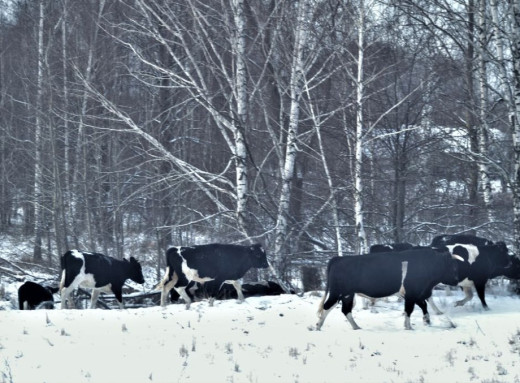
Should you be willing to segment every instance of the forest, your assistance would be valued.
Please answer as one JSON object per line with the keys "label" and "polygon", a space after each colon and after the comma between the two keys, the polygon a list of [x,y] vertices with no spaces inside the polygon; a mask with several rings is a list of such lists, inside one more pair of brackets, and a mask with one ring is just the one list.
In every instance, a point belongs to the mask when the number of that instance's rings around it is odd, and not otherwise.
{"label": "forest", "polygon": [[18,258],[58,268],[59,256],[71,248],[101,252],[119,258],[132,255],[156,267],[159,279],[167,246],[209,243],[263,243],[275,270],[283,279],[298,278],[335,255],[362,254],[374,243],[428,244],[436,234],[469,233],[506,242],[511,250],[520,250],[520,21],[520,0],[155,0],[0,0],[0,239],[13,238],[30,248]]}

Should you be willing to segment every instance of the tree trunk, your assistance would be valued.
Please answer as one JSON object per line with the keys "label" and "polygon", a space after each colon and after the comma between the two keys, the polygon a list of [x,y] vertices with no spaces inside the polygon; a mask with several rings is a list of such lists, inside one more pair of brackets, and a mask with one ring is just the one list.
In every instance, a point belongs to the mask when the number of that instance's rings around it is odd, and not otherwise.
{"label": "tree trunk", "polygon": [[43,68],[44,54],[43,39],[44,17],[44,1],[40,0],[39,5],[38,34],[38,59],[36,99],[35,140],[34,142],[35,148],[34,183],[34,247],[33,256],[35,260],[42,260],[43,214],[42,210],[43,198],[43,175],[42,152],[42,136],[43,124],[42,120],[43,106]]}
{"label": "tree trunk", "polygon": [[356,91],[356,121],[354,167],[354,204],[355,226],[357,240],[356,247],[357,254],[363,254],[368,250],[367,239],[364,224],[362,167],[363,155],[363,123],[364,77],[363,69],[364,53],[364,30],[365,26],[364,11],[364,0],[361,0],[359,6],[358,33],[358,47],[357,68]]}
{"label": "tree trunk", "polygon": [[232,4],[235,26],[234,46],[235,54],[235,89],[237,121],[233,122],[234,132],[235,154],[236,180],[237,203],[236,208],[236,213],[238,225],[246,238],[250,237],[249,236],[247,211],[249,188],[248,182],[247,155],[244,133],[248,124],[247,99],[246,43],[245,34],[245,25],[244,4],[244,0],[233,0]]}
{"label": "tree trunk", "polygon": [[513,184],[514,227],[513,229],[515,249],[517,253],[520,249],[520,129],[518,123],[520,115],[520,0],[511,0],[512,35],[512,53],[514,80],[514,103],[515,107],[511,125],[513,130],[514,165]]}
{"label": "tree trunk", "polygon": [[478,156],[478,164],[480,176],[480,185],[482,192],[484,205],[489,223],[493,221],[493,216],[491,208],[491,185],[489,173],[488,159],[488,150],[489,144],[488,133],[489,131],[487,115],[488,111],[487,58],[487,38],[486,34],[487,30],[485,19],[486,6],[485,6],[486,0],[479,0],[479,6],[477,15],[478,35],[478,76],[480,99],[480,118],[478,132],[478,145],[479,149]]}
{"label": "tree trunk", "polygon": [[301,0],[298,4],[298,13],[295,37],[290,83],[289,87],[291,104],[290,103],[289,122],[286,144],[285,160],[283,165],[282,174],[282,185],[279,202],[275,236],[275,262],[278,266],[284,264],[284,259],[287,258],[286,249],[286,242],[289,229],[289,213],[291,196],[292,192],[291,188],[294,176],[296,159],[298,149],[297,145],[300,107],[300,98],[302,94],[305,79],[304,56],[304,50],[306,43],[308,32],[307,28],[309,7],[308,0]]}

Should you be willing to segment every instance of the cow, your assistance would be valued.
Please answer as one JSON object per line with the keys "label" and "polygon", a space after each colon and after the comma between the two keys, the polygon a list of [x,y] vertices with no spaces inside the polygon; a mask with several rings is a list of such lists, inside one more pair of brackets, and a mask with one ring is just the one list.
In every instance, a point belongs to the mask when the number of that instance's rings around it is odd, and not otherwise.
{"label": "cow", "polygon": [[[454,285],[458,284],[458,262],[461,258],[453,255],[446,251],[439,252],[433,249],[426,248],[409,250],[398,252],[378,253],[354,256],[333,257],[327,265],[327,281],[325,293],[319,305],[317,329],[320,330],[328,314],[338,302],[342,301],[342,311],[355,331],[360,328],[352,316],[352,311],[355,293],[374,298],[386,297],[397,293],[404,288],[405,324],[406,329],[411,329],[410,318],[416,304],[423,310],[423,321],[428,325],[430,321],[426,301],[431,295],[433,287],[440,283]],[[408,262],[406,274],[403,281],[404,269],[404,262]]]}
{"label": "cow", "polygon": [[477,246],[481,246],[492,245],[493,241],[484,238],[466,234],[457,234],[453,235],[445,234],[435,236],[430,245],[432,247],[443,247],[448,245],[461,244],[468,244]]}
{"label": "cow", "polygon": [[488,280],[506,274],[512,263],[512,258],[509,254],[508,249],[504,242],[497,242],[497,243],[486,245],[462,244],[458,243],[447,246],[452,252],[454,248],[466,248],[468,255],[467,261],[469,265],[467,278],[460,281],[459,286],[462,287],[465,295],[464,299],[457,301],[455,306],[462,306],[473,298],[472,286],[476,290],[484,310],[490,310],[485,300],[485,288]]}
{"label": "cow", "polygon": [[387,252],[394,251],[398,251],[409,250],[415,247],[412,244],[405,242],[403,243],[381,244],[377,244],[370,246],[369,253]]}
{"label": "cow", "polygon": [[27,281],[19,287],[18,292],[19,310],[33,310],[41,307],[44,308],[54,308],[54,303],[53,294],[58,292],[59,288],[58,287],[44,286],[31,281]]}
{"label": "cow", "polygon": [[510,267],[505,269],[502,275],[510,279],[520,279],[520,258],[514,255],[511,255],[511,265]]}
{"label": "cow", "polygon": [[[462,281],[468,277],[470,265],[468,261],[469,255],[467,249],[461,246],[453,246],[449,247],[445,246],[437,247],[414,245],[406,243],[400,244],[385,245],[372,245],[369,252],[374,253],[381,252],[386,248],[387,252],[402,251],[408,249],[433,249],[440,252],[445,251],[448,249],[452,255],[456,255],[461,258],[457,258],[458,264],[458,278],[459,282]],[[433,300],[433,297],[429,297],[427,301],[436,314],[440,315],[442,312],[437,306]],[[374,301],[372,298],[372,305]]]}
{"label": "cow", "polygon": [[81,252],[77,250],[68,250],[61,258],[61,265],[62,273],[60,286],[61,302],[61,308],[64,309],[68,300],[69,302],[69,307],[73,307],[69,296],[73,290],[80,286],[92,289],[91,303],[90,308],[95,308],[98,297],[101,292],[108,293],[112,292],[118,302],[121,309],[124,308],[122,298],[122,288],[126,280],[130,279],[139,284],[144,284],[144,279],[141,264],[134,258],[120,260],[98,253]]}
{"label": "cow", "polygon": [[[286,293],[279,284],[273,281],[258,281],[260,282],[243,283],[241,287],[244,298],[247,298],[253,296],[272,296],[284,294]],[[208,291],[212,291],[214,281],[210,281],[203,284],[197,282],[191,281],[188,285],[185,291],[189,298],[193,301],[199,299],[206,298],[209,296]],[[220,289],[216,297],[215,298],[219,300],[233,299],[237,299],[238,297],[237,291],[233,285],[224,284]],[[178,302],[180,297],[179,293],[174,289],[170,289],[170,302]]]}
{"label": "cow", "polygon": [[[281,286],[277,283],[273,281],[261,281],[257,282],[244,283],[241,286],[242,291],[245,298],[255,296],[272,296],[284,294],[285,292]],[[221,287],[220,291],[217,296],[217,299],[235,299],[239,297],[236,290],[232,285],[226,285]],[[213,282],[209,282],[205,285],[211,284]]]}
{"label": "cow", "polygon": [[202,283],[213,281],[211,291],[207,291],[211,297],[210,304],[217,295],[222,285],[228,283],[234,285],[239,300],[243,302],[244,298],[239,281],[250,268],[265,268],[269,267],[265,251],[260,244],[256,244],[247,246],[230,244],[210,244],[187,247],[171,247],[166,252],[166,273],[159,286],[162,290],[161,297],[161,305],[165,306],[168,292],[174,287],[186,303],[186,308],[189,308],[192,300],[185,291],[190,281]]}

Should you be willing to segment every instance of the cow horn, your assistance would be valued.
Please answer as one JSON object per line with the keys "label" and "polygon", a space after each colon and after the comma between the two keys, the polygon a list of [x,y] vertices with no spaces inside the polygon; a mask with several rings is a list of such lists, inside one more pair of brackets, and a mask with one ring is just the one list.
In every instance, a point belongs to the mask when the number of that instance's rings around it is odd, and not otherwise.
{"label": "cow horn", "polygon": [[452,258],[453,258],[462,262],[465,262],[464,258],[463,258],[460,256],[456,254],[452,254]]}

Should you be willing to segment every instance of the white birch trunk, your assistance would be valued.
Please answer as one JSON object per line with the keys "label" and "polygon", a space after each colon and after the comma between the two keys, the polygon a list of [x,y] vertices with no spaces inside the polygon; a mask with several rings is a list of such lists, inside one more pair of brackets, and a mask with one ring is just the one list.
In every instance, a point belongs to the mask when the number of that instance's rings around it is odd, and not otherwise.
{"label": "white birch trunk", "polygon": [[480,100],[480,122],[478,132],[479,157],[478,164],[480,176],[480,180],[484,204],[489,223],[493,221],[493,216],[491,208],[491,185],[489,177],[489,167],[487,162],[489,142],[488,135],[489,129],[487,120],[488,100],[487,76],[486,31],[485,13],[486,9],[485,4],[485,0],[479,0],[479,5],[477,14],[478,38],[478,77]]}
{"label": "white birch trunk", "polygon": [[236,65],[235,82],[235,93],[238,121],[233,123],[235,150],[236,184],[237,201],[236,212],[238,224],[245,237],[248,237],[247,220],[248,181],[247,160],[247,152],[245,142],[244,132],[247,125],[247,80],[246,65],[245,61],[246,57],[245,23],[244,6],[243,0],[233,0],[233,10],[236,32],[234,44]]}
{"label": "white birch trunk", "polygon": [[43,38],[44,16],[44,7],[43,0],[40,0],[39,5],[38,43],[37,91],[36,100],[35,138],[35,154],[34,177],[34,224],[35,238],[33,255],[35,259],[42,259],[42,234],[43,228],[42,205],[42,184],[43,180],[42,161],[42,121],[41,116],[43,108],[43,65],[44,55]]}
{"label": "white birch trunk", "polygon": [[364,254],[367,249],[367,240],[364,225],[363,196],[362,170],[363,150],[363,116],[364,80],[363,66],[364,56],[364,30],[365,26],[364,11],[364,1],[361,0],[359,5],[358,48],[357,76],[356,83],[356,123],[354,169],[354,204],[355,224],[357,240],[357,250],[359,254]]}
{"label": "white birch trunk", "polygon": [[514,156],[513,194],[514,224],[514,229],[515,251],[519,252],[520,246],[520,129],[518,125],[520,114],[520,0],[513,0],[511,6],[512,55],[514,79],[514,113],[512,121]]}
{"label": "white birch trunk", "polygon": [[291,69],[290,90],[290,97],[291,101],[289,119],[284,166],[282,170],[282,185],[279,203],[275,235],[275,254],[276,262],[279,266],[284,258],[283,256],[288,229],[288,219],[291,195],[291,185],[294,174],[297,151],[297,140],[298,134],[300,99],[303,89],[303,85],[305,78],[305,73],[303,51],[305,46],[308,33],[306,25],[308,17],[308,9],[309,5],[307,0],[302,0],[298,2],[298,12],[292,65]]}

